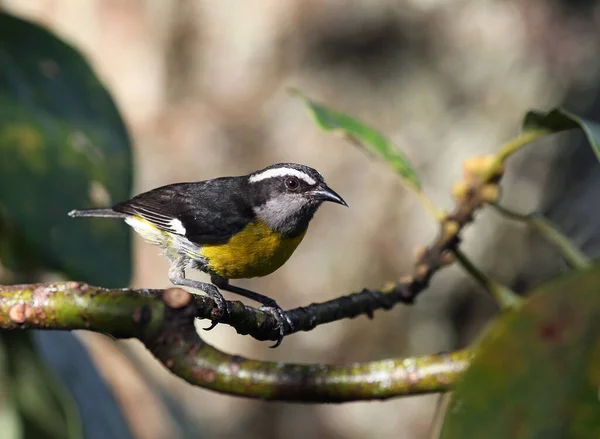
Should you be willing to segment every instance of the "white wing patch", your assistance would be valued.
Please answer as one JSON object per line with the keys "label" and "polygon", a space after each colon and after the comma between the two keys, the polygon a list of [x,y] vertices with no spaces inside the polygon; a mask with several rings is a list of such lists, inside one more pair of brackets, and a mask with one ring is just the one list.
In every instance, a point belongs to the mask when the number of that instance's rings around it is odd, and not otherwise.
{"label": "white wing patch", "polygon": [[166,214],[135,205],[133,208],[136,215],[137,215],[161,229],[179,235],[185,236],[186,230],[181,221]]}
{"label": "white wing patch", "polygon": [[153,244],[157,245],[161,245],[165,242],[165,238],[163,234],[158,230],[154,227],[146,222],[137,218],[133,216],[128,216],[130,217],[125,218],[125,222],[133,228],[137,233],[141,235],[143,239]]}
{"label": "white wing patch", "polygon": [[182,223],[179,219],[173,219],[169,221],[169,227],[174,233],[185,236],[186,232],[186,230]]}
{"label": "white wing patch", "polygon": [[304,181],[310,185],[315,185],[316,181],[309,175],[299,170],[292,168],[284,167],[279,168],[275,168],[269,169],[254,175],[250,176],[249,182],[252,183],[275,177],[293,176],[298,178]]}

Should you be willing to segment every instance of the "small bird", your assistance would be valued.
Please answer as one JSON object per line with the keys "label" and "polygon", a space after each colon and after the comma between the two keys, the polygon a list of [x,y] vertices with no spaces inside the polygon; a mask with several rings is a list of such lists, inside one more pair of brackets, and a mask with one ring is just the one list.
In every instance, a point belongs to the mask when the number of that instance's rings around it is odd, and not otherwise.
{"label": "small bird", "polygon": [[[261,294],[228,284],[230,279],[249,278],[266,276],[281,267],[293,253],[304,237],[311,219],[323,202],[328,201],[347,206],[346,202],[337,193],[327,186],[322,175],[312,167],[291,163],[279,163],[243,176],[222,177],[203,181],[172,184],[148,191],[108,208],[96,208],[69,212],[70,217],[88,217],[121,218],[147,241],[163,249],[165,257],[170,261],[169,279],[175,285],[201,290],[213,298],[222,314],[226,312],[225,301],[218,288],[237,294],[262,304],[262,309],[273,315],[278,323],[280,338],[273,347],[279,346],[285,334],[284,313],[275,300]],[[212,284],[185,278],[185,269],[197,269],[210,274]],[[294,327],[288,318],[288,326]]]}

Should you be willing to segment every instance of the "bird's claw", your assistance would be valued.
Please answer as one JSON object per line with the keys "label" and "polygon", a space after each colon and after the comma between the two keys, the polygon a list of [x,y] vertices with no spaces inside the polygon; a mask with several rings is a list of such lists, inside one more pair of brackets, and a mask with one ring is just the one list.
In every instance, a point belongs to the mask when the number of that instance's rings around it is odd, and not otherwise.
{"label": "bird's claw", "polygon": [[277,305],[273,306],[263,306],[259,308],[260,310],[268,313],[273,316],[277,323],[276,327],[279,331],[279,337],[274,345],[270,346],[270,348],[275,348],[279,346],[286,335],[293,330],[293,324],[290,319],[280,306]]}
{"label": "bird's claw", "polygon": [[212,329],[218,325],[219,321],[217,320],[212,320],[210,326],[203,328],[203,330],[208,331],[212,330]]}
{"label": "bird's claw", "polygon": [[228,315],[228,311],[225,299],[219,291],[215,288],[214,290],[205,291],[214,301],[216,305],[218,312],[220,316],[218,319],[212,320],[210,327],[203,328],[204,330],[209,331],[216,327],[221,320],[225,319]]}

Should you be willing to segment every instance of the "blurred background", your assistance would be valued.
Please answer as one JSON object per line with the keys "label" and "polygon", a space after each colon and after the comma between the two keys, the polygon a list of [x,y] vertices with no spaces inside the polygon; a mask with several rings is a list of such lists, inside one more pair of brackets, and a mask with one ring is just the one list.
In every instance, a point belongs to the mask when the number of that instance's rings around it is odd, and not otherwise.
{"label": "blurred background", "polygon": [[[424,183],[425,190],[440,207],[451,209],[450,188],[460,178],[465,157],[491,152],[517,133],[526,110],[560,105],[594,120],[599,120],[600,8],[596,1],[486,0],[217,0],[0,0],[0,6],[15,15],[43,24],[82,52],[114,97],[133,139],[135,164],[134,194],[169,183],[241,174],[284,160],[315,166],[350,205],[350,210],[327,205],[318,213],[302,245],[285,266],[267,278],[237,282],[277,299],[285,309],[321,301],[396,279],[409,271],[416,247],[431,242],[438,228],[384,164],[373,160],[341,139],[319,132],[300,103],[285,90],[297,86],[313,98],[360,118],[385,133],[410,157]],[[425,438],[429,436],[438,396],[411,397],[384,402],[335,405],[297,405],[259,402],[215,394],[189,385],[168,373],[137,341],[113,341],[101,335],[81,332],[76,336],[83,341],[136,439],[190,438],[248,438]],[[496,311],[495,305],[456,266],[440,272],[414,305],[376,313],[372,322],[365,317],[333,323],[288,338],[274,350],[223,325],[201,336],[222,350],[255,358],[292,362],[342,363],[447,351],[466,345]],[[579,137],[567,134],[542,142],[511,160],[504,186],[503,204],[522,211],[543,210],[591,254],[598,248],[596,232],[599,172],[594,157]],[[525,228],[483,211],[465,234],[464,250],[489,274],[521,291],[563,268],[554,252]],[[134,237],[134,287],[166,288],[168,264],[155,248]]]}

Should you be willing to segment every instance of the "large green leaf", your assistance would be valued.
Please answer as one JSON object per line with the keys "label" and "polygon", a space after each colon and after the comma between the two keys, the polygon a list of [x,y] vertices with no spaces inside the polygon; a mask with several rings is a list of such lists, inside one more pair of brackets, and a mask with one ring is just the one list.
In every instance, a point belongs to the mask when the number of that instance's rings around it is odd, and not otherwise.
{"label": "large green leaf", "polygon": [[9,361],[10,357],[0,334],[0,377],[3,377],[0,380],[0,430],[4,439],[21,439],[24,435],[24,429],[23,420],[19,412],[16,399],[14,396],[14,389],[12,386],[12,380],[4,378],[10,373]]}
{"label": "large green leaf", "polygon": [[447,414],[441,437],[445,439],[484,438],[488,439],[523,438],[600,438],[600,265],[588,270],[571,273],[547,284],[534,292],[521,309],[507,313],[491,327],[481,342],[474,360],[455,390]]}
{"label": "large green leaf", "polygon": [[[103,205],[129,196],[132,180],[130,143],[124,126],[110,97],[81,55],[47,31],[31,23],[0,13],[0,259],[3,265],[11,267],[21,279],[34,269],[55,269],[70,277],[108,286],[124,286],[129,282],[131,270],[129,229],[121,223],[108,221],[77,221],[66,216],[70,209]],[[68,393],[48,370],[33,346],[30,333],[6,332],[0,334],[0,430],[6,439],[81,438],[82,432],[78,412]]]}
{"label": "large green leaf", "polygon": [[600,123],[583,119],[563,109],[557,108],[546,113],[537,111],[531,111],[526,114],[523,123],[523,131],[542,130],[546,130],[550,132],[559,132],[572,129],[582,129],[599,160],[600,160]]}
{"label": "large green leaf", "polygon": [[422,187],[418,176],[406,156],[398,149],[384,136],[376,130],[357,120],[345,114],[326,107],[320,103],[312,100],[296,90],[291,91],[300,97],[306,105],[316,124],[325,131],[340,134],[354,143],[359,145],[368,152],[380,157],[411,186],[418,190]]}
{"label": "large green leaf", "polygon": [[[13,398],[5,398],[10,407],[14,405],[18,412],[8,412],[13,416],[18,413],[14,418],[19,421],[20,428],[13,433],[13,438],[36,439],[78,439],[82,437],[83,432],[77,409],[69,394],[54,376],[50,374],[36,352],[32,342],[30,333],[14,331],[0,333],[0,348],[6,352],[1,357],[4,373],[10,376],[7,385],[6,392]],[[3,433],[2,437],[10,438]]]}
{"label": "large green leaf", "polygon": [[107,205],[130,196],[132,163],[129,137],[112,99],[80,54],[43,28],[0,12],[0,212],[3,216],[4,229],[9,229],[22,240],[19,245],[42,261],[45,267],[64,272],[70,277],[108,286],[124,286],[129,282],[131,269],[129,229],[121,222],[108,220],[73,220],[66,215],[72,209]]}

